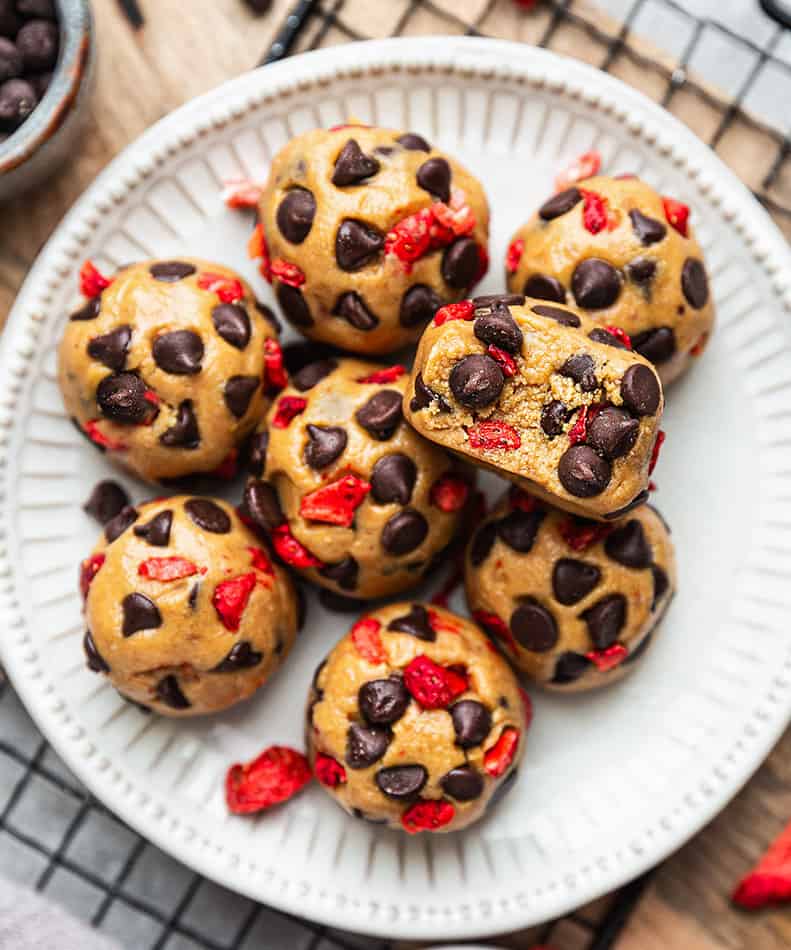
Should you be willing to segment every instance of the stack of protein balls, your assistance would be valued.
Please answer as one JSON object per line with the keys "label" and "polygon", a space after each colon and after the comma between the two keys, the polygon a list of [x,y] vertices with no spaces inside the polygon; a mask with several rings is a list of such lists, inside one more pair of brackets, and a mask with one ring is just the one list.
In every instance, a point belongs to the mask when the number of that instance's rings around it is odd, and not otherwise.
{"label": "stack of protein balls", "polygon": [[0,0],[0,142],[19,127],[30,115],[48,88],[59,53],[60,36],[54,0]]}
{"label": "stack of protein balls", "polygon": [[[307,750],[316,777],[350,814],[410,831],[451,831],[475,822],[515,779],[531,714],[516,675],[557,692],[597,688],[624,676],[646,650],[676,587],[673,548],[665,521],[648,503],[650,472],[662,442],[663,386],[699,355],[714,322],[705,269],[684,204],[662,197],[635,177],[590,178],[551,196],[512,240],[506,260],[507,293],[467,299],[488,268],[488,205],[480,181],[418,134],[349,124],[292,139],[273,161],[250,245],[286,319],[310,341],[280,348],[277,322],[235,271],[192,257],[134,263],[107,278],[87,263],[81,274],[85,300],[68,320],[60,351],[60,385],[74,423],[106,455],[149,483],[179,487],[195,475],[230,478],[246,457],[250,471],[238,512],[215,498],[182,493],[133,507],[108,484],[96,490],[89,507],[106,523],[99,543],[82,565],[87,663],[133,701],[167,715],[209,714],[250,696],[285,659],[298,629],[300,609],[292,576],[321,588],[325,604],[361,614],[308,683]],[[470,620],[433,603],[397,600],[438,565],[462,556]],[[509,480],[491,512],[484,516],[474,484],[478,467]],[[412,369],[369,361],[402,348],[418,343]]]}

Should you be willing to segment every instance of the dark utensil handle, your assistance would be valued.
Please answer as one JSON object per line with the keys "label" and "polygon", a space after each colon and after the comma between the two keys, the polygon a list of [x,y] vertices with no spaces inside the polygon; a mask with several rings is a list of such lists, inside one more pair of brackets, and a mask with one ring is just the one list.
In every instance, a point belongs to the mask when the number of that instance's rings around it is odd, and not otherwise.
{"label": "dark utensil handle", "polygon": [[791,3],[783,0],[760,0],[760,5],[765,12],[778,23],[784,27],[791,29]]}
{"label": "dark utensil handle", "polygon": [[280,60],[288,55],[301,30],[305,25],[318,0],[298,0],[286,19],[285,23],[275,38],[273,43],[265,57],[261,61],[258,65],[265,65]]}

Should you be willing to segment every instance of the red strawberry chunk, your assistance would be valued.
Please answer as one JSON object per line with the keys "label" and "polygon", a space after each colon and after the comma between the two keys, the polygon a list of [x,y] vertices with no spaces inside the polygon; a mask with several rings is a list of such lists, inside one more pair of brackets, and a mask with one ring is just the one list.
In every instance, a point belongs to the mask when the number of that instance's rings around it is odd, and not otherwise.
{"label": "red strawberry chunk", "polygon": [[288,383],[288,374],[284,364],[283,353],[279,342],[273,338],[267,338],[264,343],[264,358],[265,380],[267,388],[271,390],[282,390]]}
{"label": "red strawberry chunk", "polygon": [[371,489],[370,483],[355,475],[348,474],[335,481],[325,485],[302,497],[300,505],[300,515],[307,520],[347,527],[351,526],[354,520],[356,509],[360,506]]}
{"label": "red strawberry chunk", "polygon": [[106,556],[104,553],[96,553],[81,562],[80,568],[79,585],[83,601],[87,597],[90,585],[99,570],[105,562]]}
{"label": "red strawberry chunk", "polygon": [[520,736],[519,730],[513,727],[506,727],[495,744],[484,754],[484,769],[491,777],[499,777],[505,773],[513,761],[518,747]]}
{"label": "red strawberry chunk", "polygon": [[285,563],[294,568],[303,569],[315,567],[320,568],[324,564],[294,537],[287,522],[275,527],[271,533],[272,544],[279,558]]}
{"label": "red strawberry chunk", "polygon": [[128,446],[121,442],[113,439],[103,433],[99,428],[98,420],[88,420],[84,425],[84,430],[89,439],[95,444],[110,451],[126,451]]}
{"label": "red strawberry chunk", "polygon": [[198,567],[193,561],[177,556],[151,557],[141,562],[138,567],[138,575],[149,579],[164,582],[168,582],[192,576],[198,572]]}
{"label": "red strawberry chunk", "polygon": [[500,366],[505,376],[509,378],[513,377],[517,371],[517,365],[513,356],[495,345],[491,343],[487,349],[488,355],[492,357]]}
{"label": "red strawberry chunk", "polygon": [[433,610],[428,610],[429,626],[436,632],[444,631],[450,633],[458,635],[460,631],[460,626],[454,619],[440,614]]}
{"label": "red strawberry chunk", "polygon": [[444,799],[439,800],[419,800],[409,807],[403,815],[401,820],[403,828],[410,834],[414,834],[424,831],[435,831],[451,822],[455,815],[455,809],[452,803]]}
{"label": "red strawberry chunk", "polygon": [[607,537],[614,529],[613,525],[583,520],[570,517],[559,524],[559,532],[566,543],[572,550],[579,552],[585,551],[591,546]]}
{"label": "red strawberry chunk", "polygon": [[406,369],[402,364],[398,364],[375,371],[369,375],[357,378],[355,382],[363,384],[382,384],[392,382],[399,378],[406,373]]}
{"label": "red strawberry chunk", "polygon": [[284,429],[288,427],[293,419],[304,411],[307,405],[307,399],[300,397],[283,396],[278,402],[275,414],[272,420],[271,425],[276,428]]}
{"label": "red strawberry chunk", "polygon": [[345,768],[335,759],[329,756],[322,754],[318,754],[315,761],[314,768],[314,773],[319,782],[328,787],[333,788],[346,783],[347,777]]}
{"label": "red strawberry chunk", "polygon": [[580,409],[576,420],[574,424],[568,432],[569,441],[573,444],[584,442],[587,436],[588,407],[583,405]]}
{"label": "red strawberry chunk", "polygon": [[751,910],[759,909],[770,904],[775,904],[791,900],[791,823],[789,823],[766,851],[757,864],[739,883],[732,896],[734,902],[744,908]]}
{"label": "red strawberry chunk", "polygon": [[270,576],[274,576],[274,569],[270,560],[265,551],[258,547],[250,547],[247,548],[251,555],[251,562],[254,569]]}
{"label": "red strawberry chunk", "polygon": [[704,350],[709,337],[709,332],[704,332],[698,339],[690,350],[690,355],[694,357],[700,356]]}
{"label": "red strawberry chunk", "polygon": [[[560,192],[583,180],[597,175],[600,170],[602,162],[600,153],[595,149],[582,154],[571,162],[567,167],[556,176],[555,183],[556,191]],[[536,0],[528,0],[532,6]]]}
{"label": "red strawberry chunk", "polygon": [[90,260],[86,260],[80,269],[79,278],[80,291],[83,296],[92,299],[97,296],[112,283],[112,278],[105,277],[95,266]]}
{"label": "red strawberry chunk", "polygon": [[520,237],[511,242],[508,248],[506,256],[506,269],[507,273],[512,274],[516,272],[519,266],[524,250],[524,240]]}
{"label": "red strawberry chunk", "polygon": [[607,198],[592,191],[583,190],[583,224],[590,233],[596,234],[604,230],[614,230],[618,223],[617,217],[609,208]]}
{"label": "red strawberry chunk", "polygon": [[633,349],[631,338],[622,328],[611,325],[606,325],[602,328],[609,334],[617,339],[629,350]]}
{"label": "red strawberry chunk", "polygon": [[212,599],[212,603],[223,625],[230,631],[234,632],[238,631],[243,614],[256,583],[257,578],[255,572],[252,572],[221,582],[216,586]]}
{"label": "red strawberry chunk", "polygon": [[648,472],[649,476],[653,473],[659,458],[660,452],[666,438],[666,433],[661,429],[657,434],[657,436],[652,451]]}
{"label": "red strawberry chunk", "polygon": [[297,288],[303,285],[306,280],[305,274],[297,265],[280,258],[271,260],[270,271],[273,280],[277,280],[286,285]]}
{"label": "red strawberry chunk", "polygon": [[599,671],[606,672],[618,666],[625,660],[628,655],[627,649],[621,643],[616,643],[603,650],[597,650],[591,651],[585,654],[588,659],[595,664]]}
{"label": "red strawberry chunk", "polygon": [[434,221],[434,215],[430,208],[425,208],[405,218],[396,223],[388,232],[385,238],[385,254],[393,255],[401,262],[406,273],[410,273],[414,263],[422,257],[429,251],[431,244],[431,227]]}
{"label": "red strawberry chunk", "polygon": [[351,638],[357,652],[370,663],[376,665],[387,661],[387,656],[380,635],[381,624],[377,619],[370,617],[364,617],[355,623],[351,630]]}
{"label": "red strawberry chunk", "polygon": [[445,513],[452,513],[461,510],[466,503],[469,496],[470,486],[464,479],[452,474],[444,474],[432,486],[430,490],[430,503]]}
{"label": "red strawberry chunk", "polygon": [[260,259],[259,269],[262,276],[270,283],[272,282],[271,263],[268,247],[263,229],[263,225],[259,222],[252,233],[247,246],[248,255],[251,260]]}
{"label": "red strawberry chunk", "polygon": [[441,666],[422,654],[413,659],[404,670],[403,675],[404,683],[410,693],[424,709],[436,709],[445,708],[456,698],[470,688],[467,676],[450,667]]}
{"label": "red strawberry chunk", "polygon": [[440,326],[448,322],[455,320],[472,320],[474,316],[474,306],[471,300],[466,300],[456,303],[448,304],[442,307],[436,312],[433,322],[435,326]]}
{"label": "red strawberry chunk", "polygon": [[246,764],[235,764],[228,771],[225,784],[226,802],[230,811],[235,814],[248,814],[258,812],[288,800],[309,782],[313,776],[306,757],[292,748],[273,745],[260,754],[257,758]]}
{"label": "red strawberry chunk", "polygon": [[517,646],[508,626],[500,617],[493,613],[482,610],[475,610],[473,613],[473,619],[491,635],[508,646],[512,653],[517,654]]}
{"label": "red strawberry chunk", "polygon": [[506,422],[495,420],[486,420],[470,426],[467,430],[470,447],[477,450],[515,450],[521,446],[521,437],[515,428]]}
{"label": "red strawberry chunk", "polygon": [[244,288],[238,279],[210,272],[201,272],[198,277],[198,285],[200,289],[216,294],[223,303],[232,303],[241,299],[244,295]]}
{"label": "red strawberry chunk", "polygon": [[226,179],[221,195],[222,199],[228,208],[234,209],[245,208],[256,208],[261,198],[264,186],[249,179],[244,178]]}
{"label": "red strawberry chunk", "polygon": [[691,208],[683,203],[671,198],[663,197],[662,200],[665,216],[668,222],[674,228],[684,237],[688,237],[688,222]]}

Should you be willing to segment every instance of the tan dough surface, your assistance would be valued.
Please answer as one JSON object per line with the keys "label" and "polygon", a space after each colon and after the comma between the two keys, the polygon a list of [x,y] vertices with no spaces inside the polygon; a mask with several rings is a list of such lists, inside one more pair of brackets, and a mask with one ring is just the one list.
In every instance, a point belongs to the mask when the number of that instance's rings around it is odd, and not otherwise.
{"label": "tan dough surface", "polygon": [[[402,814],[418,799],[446,799],[456,809],[452,821],[439,830],[456,831],[481,818],[495,793],[513,780],[525,747],[526,713],[515,675],[476,625],[441,608],[404,602],[386,606],[360,619],[378,621],[378,637],[387,659],[374,663],[362,656],[355,644],[354,629],[338,643],[317,671],[308,701],[307,746],[312,766],[319,754],[335,759],[345,769],[345,781],[327,790],[344,809],[359,818],[401,829]],[[361,710],[361,690],[368,682],[395,677],[402,686],[401,673],[414,658],[423,654],[439,665],[466,669],[469,689],[456,697],[448,708],[425,709],[406,692],[408,704],[399,717],[386,725],[369,723]],[[423,766],[425,783],[419,792],[400,800],[388,797],[376,783],[380,770],[405,765]],[[457,733],[451,712],[454,704],[467,700],[482,705],[491,717],[478,741],[463,749],[457,742]],[[367,765],[361,764],[372,756],[356,756],[349,746],[350,727],[385,732],[387,744],[379,758]],[[497,778],[488,773],[485,757],[507,728],[519,731],[514,757]],[[442,779],[453,769],[466,766],[474,772],[478,795],[465,801],[451,798]],[[388,629],[390,624],[405,616],[413,616],[421,610],[432,640]]]}
{"label": "tan dough surface", "polygon": [[[465,579],[468,604],[476,619],[490,631],[514,665],[540,686],[564,692],[587,690],[610,684],[628,672],[647,647],[677,587],[673,543],[662,517],[649,505],[643,505],[612,526],[584,521],[541,505],[517,489],[512,489],[489,515],[469,543],[465,559]],[[603,670],[590,658],[594,653]]]}
{"label": "tan dough surface", "polygon": [[[487,354],[487,344],[475,336],[480,318],[489,316],[493,306],[484,302],[490,298],[476,298],[475,320],[457,319],[427,328],[419,344],[404,405],[405,416],[421,435],[515,482],[547,502],[585,517],[608,519],[619,516],[623,509],[646,500],[652,450],[658,434],[664,403],[660,388],[658,408],[654,413],[637,416],[637,434],[629,452],[605,462],[611,473],[606,487],[589,497],[574,496],[560,481],[558,471],[561,459],[571,446],[569,435],[583,407],[611,406],[625,409],[621,389],[625,373],[637,366],[644,367],[656,379],[649,362],[633,352],[589,339],[588,333],[596,329],[596,323],[572,308],[548,305],[580,323],[580,328],[560,325],[557,320],[537,314],[532,308],[548,306],[546,301],[528,299],[521,305],[493,305],[509,312],[522,334],[522,344],[516,356],[516,375],[505,378],[497,400],[478,410],[460,404],[451,390],[450,375],[461,360],[473,354]],[[473,447],[469,435],[470,428],[489,421],[502,421],[517,431],[519,447]],[[580,384],[559,372],[568,359],[582,355],[592,359],[597,385],[592,391],[583,391]],[[547,404],[561,402],[567,414],[560,433],[550,437],[542,427],[542,413]],[[434,395],[424,407],[415,394],[421,381]]]}
{"label": "tan dough surface", "polygon": [[[191,258],[180,258],[178,263],[194,267],[195,272],[174,282],[155,279],[148,268],[164,262],[146,261],[120,270],[98,300],[98,314],[89,319],[68,319],[59,349],[59,382],[66,408],[82,430],[94,430],[106,445],[108,458],[147,481],[154,482],[199,473],[211,473],[232,457],[265,411],[264,341],[276,337],[273,327],[258,306],[251,288],[242,281],[244,296],[238,303],[249,320],[249,337],[241,348],[220,335],[211,315],[223,303],[215,292],[198,287],[199,274],[206,272],[237,280],[237,273],[220,265]],[[152,401],[150,414],[140,423],[119,422],[109,418],[97,402],[97,388],[107,377],[130,373],[141,379]],[[204,349],[197,372],[189,374],[166,372],[153,358],[154,341],[173,331],[189,331],[198,335]],[[126,327],[131,332],[124,359],[122,351],[112,367],[89,353],[88,348],[97,339]],[[234,377],[244,377],[255,387],[241,416],[235,415],[226,401],[227,386]],[[192,413],[193,432],[183,436],[185,414]]]}
{"label": "tan dough surface", "polygon": [[[267,559],[254,568],[252,551],[262,545],[238,518],[232,507],[218,500],[211,500],[210,515],[228,529],[222,533],[199,526],[188,512],[191,496],[175,496],[137,506],[135,521],[109,544],[105,534],[92,553],[106,558],[91,581],[85,603],[86,635],[85,647],[90,667],[105,674],[123,696],[169,716],[191,716],[219,711],[251,696],[279,666],[293,645],[297,627],[297,606],[294,591],[286,573]],[[227,628],[214,605],[218,584],[251,574],[253,584],[236,631]],[[198,572],[180,579],[160,580],[140,575],[140,565],[149,559],[181,557],[193,563]],[[171,512],[171,524],[166,536],[154,534],[157,544],[135,534],[135,529],[149,524],[165,512]],[[161,622],[123,635],[130,615]],[[140,593],[154,605],[141,607],[124,607],[125,598]],[[225,660],[225,671],[215,670]],[[114,533],[111,521],[105,529]]]}
{"label": "tan dough surface", "polygon": [[[527,282],[539,275],[559,281],[567,302],[583,306],[572,290],[572,278],[578,263],[589,258],[598,258],[612,265],[621,277],[621,289],[615,302],[608,306],[585,311],[602,326],[617,325],[633,338],[637,350],[654,362],[664,385],[679,376],[703,349],[714,324],[714,303],[708,292],[703,306],[693,306],[682,288],[682,273],[686,260],[703,261],[703,253],[690,224],[687,238],[668,222],[660,195],[642,180],[595,177],[580,183],[579,190],[592,192],[605,197],[616,227],[593,234],[583,225],[583,203],[582,199],[565,213],[546,221],[537,213],[513,235],[512,242],[522,240],[525,245],[515,271],[507,272],[508,288],[517,293],[531,293]],[[636,211],[651,219],[649,236],[644,240],[638,234],[629,214]],[[655,269],[650,279],[643,281],[634,279],[634,264],[637,260],[638,275],[641,268]],[[654,332],[663,327],[659,337]]]}
{"label": "tan dough surface", "polygon": [[[442,158],[449,162],[452,188],[474,216],[475,225],[469,236],[483,251],[487,250],[489,214],[486,197],[479,181],[449,156],[432,148],[430,152],[402,146],[397,140],[403,133],[395,130],[350,126],[334,131],[318,129],[293,138],[273,159],[268,182],[260,204],[260,215],[271,260],[281,259],[300,268],[306,281],[295,291],[275,279],[273,284],[284,314],[307,336],[362,354],[386,354],[415,341],[432,312],[416,322],[402,311],[404,295],[419,284],[436,295],[433,307],[465,296],[474,282],[451,286],[442,275],[443,249],[431,251],[416,261],[409,273],[395,255],[384,251],[384,236],[402,219],[432,205],[437,198],[417,184],[416,173],[427,160]],[[382,247],[368,261],[350,271],[340,268],[336,254],[336,237],[343,221],[359,222],[380,234]],[[298,244],[287,239],[277,223],[278,210],[286,195],[295,188],[310,192],[316,204],[310,231]],[[333,185],[337,158],[348,141],[354,140],[365,155],[379,164],[378,171],[356,184]],[[365,330],[354,327],[346,317],[335,314],[341,296],[353,291],[377,322],[364,317]],[[306,304],[309,314],[299,312]]]}

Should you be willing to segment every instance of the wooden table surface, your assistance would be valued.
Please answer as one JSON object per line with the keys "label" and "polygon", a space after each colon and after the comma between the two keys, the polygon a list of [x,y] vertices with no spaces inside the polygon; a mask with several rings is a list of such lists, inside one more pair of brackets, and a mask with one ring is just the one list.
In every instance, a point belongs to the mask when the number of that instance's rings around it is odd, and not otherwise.
{"label": "wooden table surface", "polygon": [[[36,254],[72,203],[119,151],[161,117],[194,96],[253,67],[267,49],[293,0],[275,0],[268,16],[254,19],[239,0],[143,0],[148,23],[138,34],[130,29],[114,0],[95,0],[99,54],[97,90],[76,160],[37,191],[0,208],[0,316],[4,319]],[[751,915],[734,910],[727,900],[732,887],[791,816],[791,732],[787,734],[746,788],[702,833],[660,866],[616,946],[618,950],[726,950],[787,950],[791,945],[791,911],[773,910]],[[572,920],[555,927],[552,937],[553,950],[585,950],[587,940]],[[502,941],[503,946],[527,948],[527,935]]]}

